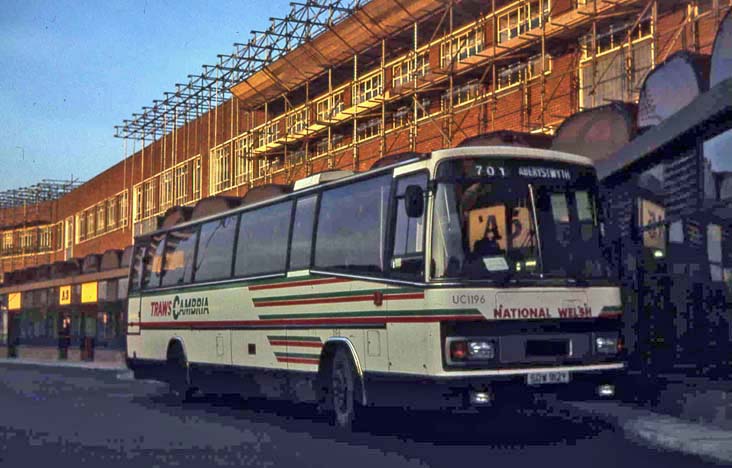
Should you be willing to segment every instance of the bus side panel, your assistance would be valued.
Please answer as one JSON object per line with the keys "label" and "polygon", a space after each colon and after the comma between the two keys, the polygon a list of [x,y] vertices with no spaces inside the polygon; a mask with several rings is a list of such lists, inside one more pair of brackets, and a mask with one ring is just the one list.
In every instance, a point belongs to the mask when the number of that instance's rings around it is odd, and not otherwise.
{"label": "bus side panel", "polygon": [[389,371],[402,373],[427,375],[441,372],[440,326],[438,322],[425,322],[423,323],[390,323],[387,328],[389,365]]}

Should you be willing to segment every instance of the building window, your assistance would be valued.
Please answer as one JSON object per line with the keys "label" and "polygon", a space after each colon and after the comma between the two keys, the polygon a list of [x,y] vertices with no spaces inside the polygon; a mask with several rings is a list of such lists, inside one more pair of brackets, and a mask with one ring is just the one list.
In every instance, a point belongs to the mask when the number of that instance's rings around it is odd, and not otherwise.
{"label": "building window", "polygon": [[617,101],[629,102],[637,100],[641,84],[654,64],[652,37],[652,26],[650,18],[640,22],[630,35],[630,75],[626,67],[626,58],[628,43],[628,32],[633,25],[629,23],[612,24],[597,33],[593,57],[592,38],[589,34],[581,39],[582,57],[580,68],[580,108],[586,109]]}
{"label": "building window", "polygon": [[289,152],[287,155],[287,161],[289,165],[294,166],[304,163],[305,159],[306,153],[304,149],[300,149],[295,151]]}
{"label": "building window", "polygon": [[116,215],[117,201],[117,197],[112,197],[106,201],[106,206],[107,214],[106,218],[107,224],[108,229],[114,229],[116,225]]}
{"label": "building window", "polygon": [[35,247],[35,243],[36,229],[31,229],[22,231],[21,236],[21,247],[24,252],[32,251]]}
{"label": "building window", "polygon": [[144,190],[145,191],[144,198],[145,207],[144,212],[144,217],[146,218],[151,216],[155,214],[156,202],[155,198],[156,194],[155,193],[156,185],[154,179],[146,182],[145,181]]}
{"label": "building window", "polygon": [[544,55],[544,60],[541,59],[541,55],[536,55],[523,62],[512,63],[498,68],[497,73],[496,91],[505,89],[534,78],[540,77],[542,73],[550,73],[552,66],[552,57],[548,55]]}
{"label": "building window", "polygon": [[542,18],[548,21],[551,8],[549,0],[543,0],[543,16],[541,13],[541,1],[536,1],[526,2],[513,9],[498,16],[498,27],[497,42],[502,43],[518,36],[530,30],[540,27],[542,23]]}
{"label": "building window", "polygon": [[354,85],[355,104],[359,104],[371,100],[383,94],[382,82],[382,73],[376,73],[361,80]]}
{"label": "building window", "polygon": [[201,160],[198,156],[192,163],[193,168],[192,173],[192,192],[193,200],[197,200],[201,198],[201,192],[202,188],[201,185],[202,177]]}
{"label": "building window", "polygon": [[482,27],[476,27],[466,32],[444,41],[441,45],[441,68],[448,68],[454,63],[459,62],[476,55],[484,49],[484,33]]}
{"label": "building window", "polygon": [[257,135],[258,141],[258,147],[262,147],[275,142],[279,137],[279,120],[267,123],[264,127],[260,129]]}
{"label": "building window", "polygon": [[95,214],[93,208],[86,211],[85,214],[87,221],[87,238],[92,238],[95,233]]}
{"label": "building window", "polygon": [[281,162],[279,158],[270,159],[265,157],[259,159],[258,163],[258,177],[263,177],[272,173],[279,169]]}
{"label": "building window", "polygon": [[[397,128],[404,127],[414,120],[414,102],[411,105],[399,107],[394,113],[394,118],[392,122],[392,127]],[[431,103],[429,99],[425,98],[419,101],[416,105],[417,109],[417,120],[423,119],[429,115],[429,109]]]}
{"label": "building window", "polygon": [[76,242],[77,244],[85,240],[86,236],[86,219],[83,212],[75,214],[75,224],[77,228],[76,231]]}
{"label": "building window", "polygon": [[300,133],[306,130],[308,123],[308,107],[304,107],[301,109],[293,112],[288,115],[286,119],[287,129],[287,133]]}
{"label": "building window", "polygon": [[39,244],[39,250],[50,250],[52,245],[52,227],[43,227],[40,229]]}
{"label": "building window", "polygon": [[381,119],[377,118],[374,118],[362,123],[357,126],[357,137],[358,141],[362,141],[369,138],[376,136],[381,132]]}
{"label": "building window", "polygon": [[96,208],[96,229],[97,233],[103,232],[105,228],[105,203],[99,203]]}
{"label": "building window", "polygon": [[249,180],[251,172],[251,162],[249,161],[251,152],[251,137],[248,135],[238,140],[234,143],[235,161],[235,184],[240,185],[244,184]]}
{"label": "building window", "polygon": [[231,186],[231,154],[230,147],[229,144],[213,149],[213,154],[211,158],[211,193],[213,194],[221,192],[227,189]]}
{"label": "building window", "polygon": [[392,71],[392,84],[393,88],[398,88],[424,76],[429,72],[429,61],[428,52],[422,52],[415,55],[393,66]]}
{"label": "building window", "polygon": [[175,205],[183,205],[187,202],[188,192],[188,186],[187,182],[188,168],[187,163],[178,166],[174,169],[175,191]]}
{"label": "building window", "polygon": [[[628,39],[632,43],[650,38],[652,34],[652,22],[650,16],[640,21],[628,38],[628,31],[635,24],[631,22],[610,24],[598,30],[595,41],[594,55],[597,56],[615,51],[628,45]],[[587,60],[593,58],[592,38],[592,34],[587,34],[580,39],[580,43],[582,51],[582,59]]]}
{"label": "building window", "polygon": [[173,171],[171,170],[167,170],[160,175],[160,211],[165,211],[173,205],[174,194]]}
{"label": "building window", "polygon": [[134,187],[133,202],[133,221],[136,222],[140,221],[142,219],[143,207],[143,186],[140,184]]}
{"label": "building window", "polygon": [[317,102],[316,105],[317,120],[321,122],[327,122],[331,120],[339,113],[343,111],[344,107],[344,92],[341,90]]}
{"label": "building window", "polygon": [[118,202],[119,210],[119,223],[120,227],[124,227],[127,225],[128,207],[128,195],[126,191],[116,196]]}
{"label": "building window", "polygon": [[8,231],[3,233],[2,240],[2,248],[3,254],[9,253],[12,251],[13,247],[13,233],[12,231]]}
{"label": "building window", "polygon": [[442,105],[443,110],[447,109],[450,97],[452,97],[452,105],[455,107],[472,101],[481,96],[483,92],[483,84],[473,81],[457,87],[452,90],[452,94],[449,90],[443,94]]}

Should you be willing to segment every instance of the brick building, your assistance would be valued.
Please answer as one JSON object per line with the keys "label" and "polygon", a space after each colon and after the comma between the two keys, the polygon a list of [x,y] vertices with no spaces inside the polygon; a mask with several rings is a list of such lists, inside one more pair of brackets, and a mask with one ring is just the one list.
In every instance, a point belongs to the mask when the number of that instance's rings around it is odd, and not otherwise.
{"label": "brick building", "polygon": [[[0,272],[36,271],[5,276],[16,284],[31,283],[43,265],[56,265],[130,246],[134,235],[154,229],[160,216],[176,205],[194,206],[199,200],[216,195],[243,196],[250,188],[270,183],[286,184],[313,173],[334,168],[363,171],[382,156],[407,151],[426,151],[453,146],[468,137],[501,129],[552,134],[565,119],[577,112],[612,102],[636,102],[644,79],[650,71],[680,49],[708,55],[720,21],[730,7],[730,0],[374,0],[357,2],[342,0],[311,0],[294,6],[284,19],[274,19],[265,32],[254,32],[251,39],[179,85],[115,129],[130,156],[92,179],[39,203],[9,204],[0,209]],[[104,277],[101,261],[76,260],[79,279],[74,285]],[[109,271],[123,271],[124,258],[119,253],[117,265],[109,259]]]}

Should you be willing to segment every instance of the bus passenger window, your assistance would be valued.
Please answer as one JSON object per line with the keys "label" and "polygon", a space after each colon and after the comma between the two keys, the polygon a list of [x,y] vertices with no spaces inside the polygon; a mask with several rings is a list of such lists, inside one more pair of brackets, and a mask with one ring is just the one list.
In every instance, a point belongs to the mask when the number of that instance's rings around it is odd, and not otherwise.
{"label": "bus passenger window", "polygon": [[312,242],[317,194],[313,196],[302,198],[297,201],[290,251],[290,261],[289,270],[305,269],[310,267],[311,261]]}
{"label": "bus passenger window", "polygon": [[152,238],[148,247],[145,252],[143,260],[144,265],[141,285],[142,289],[149,289],[159,287],[160,281],[160,275],[162,266],[164,239],[163,235]]}
{"label": "bus passenger window", "polygon": [[251,276],[284,272],[286,267],[287,246],[292,208],[292,200],[243,213],[239,229],[235,270],[235,276]]}
{"label": "bus passenger window", "polygon": [[134,249],[134,255],[132,261],[132,265],[129,283],[130,291],[135,292],[140,290],[140,282],[142,275],[144,257],[147,246],[143,244],[137,244]]}
{"label": "bus passenger window", "polygon": [[318,221],[314,263],[316,268],[342,270],[367,273],[384,272],[385,240],[389,195],[391,184],[391,175],[386,175],[331,189],[324,192],[322,196]]}
{"label": "bus passenger window", "polygon": [[190,227],[185,229],[170,232],[167,237],[165,249],[164,268],[162,275],[161,286],[171,286],[192,282],[193,262],[193,257],[198,234],[197,227]]}
{"label": "bus passenger window", "polygon": [[234,243],[236,232],[237,214],[207,222],[201,228],[195,265],[194,281],[198,282],[222,279],[230,277]]}

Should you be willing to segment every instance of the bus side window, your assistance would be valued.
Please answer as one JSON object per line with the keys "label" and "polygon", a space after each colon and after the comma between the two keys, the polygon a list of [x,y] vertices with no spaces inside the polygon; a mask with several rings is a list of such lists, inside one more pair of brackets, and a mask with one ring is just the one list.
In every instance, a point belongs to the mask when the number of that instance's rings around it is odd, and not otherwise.
{"label": "bus side window", "polygon": [[145,252],[148,247],[146,244],[137,244],[134,249],[134,255],[132,261],[132,265],[129,283],[130,292],[136,292],[140,290],[140,281],[141,281]]}
{"label": "bus side window", "polygon": [[427,173],[421,173],[398,178],[395,199],[395,223],[393,248],[391,258],[391,271],[394,276],[403,277],[416,280],[421,280],[424,272],[424,248],[425,214],[418,218],[411,218],[407,216],[404,196],[407,187],[411,185],[420,185],[426,194],[427,188]]}
{"label": "bus side window", "polygon": [[271,274],[284,272],[286,268],[287,245],[292,209],[292,201],[288,201],[242,213],[237,244],[237,252],[235,264],[235,273],[236,277]]}
{"label": "bus side window", "polygon": [[192,282],[193,256],[198,235],[198,231],[197,227],[189,227],[174,231],[169,233],[166,240],[164,264],[162,274],[161,286],[172,286]]}
{"label": "bus side window", "polygon": [[141,285],[141,289],[150,289],[159,287],[162,267],[164,240],[164,236],[160,235],[151,239],[150,244],[146,250],[143,261],[144,264]]}
{"label": "bus side window", "polygon": [[195,263],[194,278],[196,282],[217,280],[229,278],[231,274],[234,241],[236,236],[236,229],[238,214],[214,220],[203,224],[200,231]]}
{"label": "bus side window", "polygon": [[289,271],[311,268],[311,256],[316,203],[317,201],[317,194],[297,200],[290,251]]}
{"label": "bus side window", "polygon": [[388,205],[391,188],[392,178],[389,174],[326,190],[321,195],[321,199],[315,243],[314,264],[316,268],[360,273],[381,275],[384,271],[386,248],[385,248]]}

